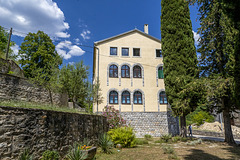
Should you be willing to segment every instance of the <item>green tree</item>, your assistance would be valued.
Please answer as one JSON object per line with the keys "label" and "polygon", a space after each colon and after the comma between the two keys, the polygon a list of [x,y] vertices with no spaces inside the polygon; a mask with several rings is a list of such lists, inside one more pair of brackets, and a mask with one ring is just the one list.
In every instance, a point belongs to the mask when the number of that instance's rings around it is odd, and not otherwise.
{"label": "green tree", "polygon": [[[0,58],[4,58],[5,60],[6,56],[6,52],[8,41],[9,33],[6,32],[3,27],[0,26]],[[16,55],[13,54],[13,51],[10,47],[9,49],[9,59],[15,60],[16,59]],[[12,40],[10,43],[10,46],[16,45],[15,44]]]}
{"label": "green tree", "polygon": [[235,41],[234,37],[236,37],[237,33],[232,22],[226,14],[225,15],[223,1],[221,0],[214,0],[202,1],[198,1],[201,6],[199,9],[201,15],[200,20],[201,27],[199,28],[199,32],[201,35],[198,52],[202,53],[200,59],[200,64],[202,71],[202,76],[206,78],[206,106],[208,106],[208,110],[212,111],[214,110],[218,112],[218,113],[223,112],[224,125],[225,131],[225,142],[231,144],[235,144],[233,137],[231,126],[231,113],[238,108],[238,99],[236,96],[236,90],[239,90],[236,87],[235,80],[239,75],[236,76],[236,65],[239,65],[235,51]]}
{"label": "green tree", "polygon": [[198,90],[202,88],[195,87],[200,85],[200,83],[194,81],[198,76],[197,60],[196,51],[194,44],[194,40],[192,30],[192,26],[190,18],[190,14],[188,4],[185,0],[162,0],[161,3],[162,8],[161,19],[161,25],[162,47],[163,52],[164,72],[164,80],[168,101],[175,115],[180,116],[181,135],[186,137],[186,115],[188,114],[196,108],[199,95],[200,92]]}
{"label": "green tree", "polygon": [[41,31],[36,32],[38,33],[30,33],[24,38],[24,42],[23,42],[20,47],[19,53],[18,53],[20,58],[19,62],[21,66],[24,71],[24,75],[35,83],[36,83],[45,87],[49,91],[50,97],[51,102],[53,103],[52,98],[52,91],[55,87],[56,89],[57,76],[59,68],[59,64],[60,66],[62,62],[62,59],[58,54],[55,49],[55,45],[52,42],[52,41],[48,35]]}
{"label": "green tree", "polygon": [[60,71],[60,78],[59,76],[60,83],[64,92],[67,92],[69,99],[71,99],[74,105],[75,108],[76,104],[80,105],[81,107],[85,107],[87,102],[88,93],[89,84],[87,80],[89,72],[88,74],[88,71],[89,67],[84,65],[82,60],[78,63],[76,63],[73,65],[68,64],[68,65],[62,67],[62,68]]}

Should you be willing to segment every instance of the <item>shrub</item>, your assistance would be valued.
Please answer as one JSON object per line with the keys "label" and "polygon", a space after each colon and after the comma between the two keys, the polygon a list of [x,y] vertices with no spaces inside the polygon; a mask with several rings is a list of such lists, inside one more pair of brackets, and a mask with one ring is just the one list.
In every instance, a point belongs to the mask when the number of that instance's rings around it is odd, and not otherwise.
{"label": "shrub", "polygon": [[67,158],[70,160],[83,160],[87,158],[87,153],[82,150],[81,149],[82,146],[76,143],[70,148],[69,152],[68,150]]}
{"label": "shrub", "polygon": [[29,149],[26,149],[20,154],[19,159],[20,160],[32,160],[33,158],[33,156],[29,154]]}
{"label": "shrub", "polygon": [[109,135],[105,133],[101,135],[100,136],[98,141],[98,145],[100,146],[103,153],[111,154],[112,152],[112,150],[111,150],[113,147],[113,142],[111,140]]}
{"label": "shrub", "polygon": [[173,137],[172,138],[172,142],[175,142],[173,143],[180,141],[181,139],[181,137],[179,136],[175,136]]}
{"label": "shrub", "polygon": [[187,137],[181,137],[181,141],[183,142],[187,142],[188,141]]}
{"label": "shrub", "polygon": [[57,151],[53,151],[47,150],[43,153],[41,160],[59,160],[60,158],[59,153]]}
{"label": "shrub", "polygon": [[120,114],[119,110],[117,110],[112,106],[105,106],[103,110],[103,116],[105,116],[106,117],[109,124],[109,127],[110,129],[115,128],[121,127],[126,125],[126,121],[124,120]]}
{"label": "shrub", "polygon": [[165,134],[167,135],[162,135],[161,138],[162,141],[167,143],[171,141],[172,137],[172,135],[170,134]]}
{"label": "shrub", "polygon": [[148,134],[147,134],[143,136],[145,137],[144,138],[147,140],[152,140],[152,136]]}
{"label": "shrub", "polygon": [[133,147],[134,147],[136,143],[136,140],[135,135],[132,128],[130,127],[121,127],[119,128],[111,129],[108,133],[110,136],[115,145],[117,144],[121,144],[123,148],[124,147],[126,148]]}
{"label": "shrub", "polygon": [[145,139],[138,139],[137,137],[136,141],[136,145],[139,145],[148,144],[148,141]]}
{"label": "shrub", "polygon": [[162,148],[164,152],[164,154],[174,154],[175,151],[174,150],[171,146],[167,145],[163,145]]}

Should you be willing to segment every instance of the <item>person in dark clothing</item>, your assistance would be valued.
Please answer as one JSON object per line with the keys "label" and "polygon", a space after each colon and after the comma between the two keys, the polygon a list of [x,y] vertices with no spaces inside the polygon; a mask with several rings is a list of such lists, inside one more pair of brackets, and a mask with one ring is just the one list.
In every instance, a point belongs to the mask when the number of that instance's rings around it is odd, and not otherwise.
{"label": "person in dark clothing", "polygon": [[188,129],[189,132],[189,136],[192,136],[192,127],[190,123]]}

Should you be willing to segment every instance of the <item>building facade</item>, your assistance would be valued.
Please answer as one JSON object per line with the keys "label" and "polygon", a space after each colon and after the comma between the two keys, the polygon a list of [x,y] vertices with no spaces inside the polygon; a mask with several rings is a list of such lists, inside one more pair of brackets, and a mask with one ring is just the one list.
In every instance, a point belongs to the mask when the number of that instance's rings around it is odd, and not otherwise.
{"label": "building facade", "polygon": [[142,137],[146,134],[150,134],[154,136],[159,136],[170,133],[174,134],[178,134],[178,119],[171,116],[165,92],[163,70],[163,59],[161,49],[161,41],[158,39],[153,37],[148,34],[148,27],[146,24],[143,32],[137,29],[132,30],[119,35],[102,40],[94,43],[95,47],[94,51],[93,68],[93,78],[95,83],[99,76],[101,92],[103,99],[103,103],[100,104],[96,103],[93,108],[94,112],[102,112],[104,106],[109,105],[113,106],[121,112],[121,114],[135,130],[138,137]]}

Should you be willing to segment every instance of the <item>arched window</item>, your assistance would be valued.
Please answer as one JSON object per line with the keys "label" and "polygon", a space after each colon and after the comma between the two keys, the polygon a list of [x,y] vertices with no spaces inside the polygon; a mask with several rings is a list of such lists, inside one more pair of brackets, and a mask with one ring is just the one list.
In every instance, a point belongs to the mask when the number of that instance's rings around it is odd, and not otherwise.
{"label": "arched window", "polygon": [[167,104],[167,102],[168,104],[166,95],[165,91],[161,91],[159,95],[159,98],[160,104]]}
{"label": "arched window", "polygon": [[134,66],[133,69],[133,77],[136,78],[141,78],[142,76],[141,71],[141,67],[139,66]]}
{"label": "arched window", "polygon": [[130,104],[130,93],[128,91],[124,91],[123,93],[122,91],[122,104]]}
{"label": "arched window", "polygon": [[159,79],[163,79],[164,77],[163,70],[163,66],[160,66],[158,69],[158,77]]}
{"label": "arched window", "polygon": [[130,76],[130,70],[129,66],[125,65],[123,65],[121,69],[121,77],[124,78],[129,78]]}
{"label": "arched window", "polygon": [[134,92],[134,104],[142,104],[142,93],[138,91]]}
{"label": "arched window", "polygon": [[118,67],[115,65],[111,65],[109,68],[109,77],[118,77]]}
{"label": "arched window", "polygon": [[115,91],[111,91],[109,94],[109,103],[112,104],[118,104],[118,93]]}

